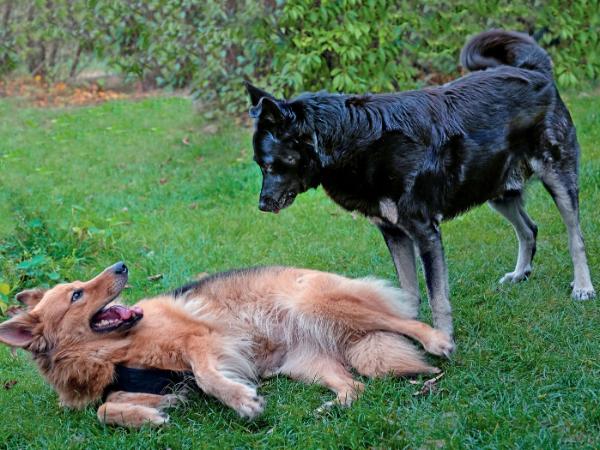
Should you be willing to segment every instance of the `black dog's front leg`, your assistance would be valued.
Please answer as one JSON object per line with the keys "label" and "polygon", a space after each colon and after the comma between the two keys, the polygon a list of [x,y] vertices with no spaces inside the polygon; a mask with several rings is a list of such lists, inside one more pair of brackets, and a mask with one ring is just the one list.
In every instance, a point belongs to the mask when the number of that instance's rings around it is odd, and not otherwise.
{"label": "black dog's front leg", "polygon": [[398,228],[385,224],[379,224],[378,227],[380,229],[393,260],[401,287],[414,296],[414,301],[417,307],[420,303],[420,297],[419,292],[415,258],[414,245],[413,241],[405,232]]}
{"label": "black dog's front leg", "polygon": [[453,336],[453,327],[451,306],[449,300],[449,294],[447,270],[442,242],[441,233],[438,225],[433,222],[412,224],[411,234],[418,247],[423,266],[427,287],[430,305],[432,310],[433,322],[435,328],[445,332],[451,337]]}

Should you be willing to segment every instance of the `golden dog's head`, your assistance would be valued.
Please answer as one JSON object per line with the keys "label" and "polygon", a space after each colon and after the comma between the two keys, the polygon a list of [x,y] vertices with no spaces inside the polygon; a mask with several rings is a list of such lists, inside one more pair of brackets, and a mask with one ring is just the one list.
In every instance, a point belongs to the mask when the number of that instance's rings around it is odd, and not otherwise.
{"label": "golden dog's head", "polygon": [[91,341],[98,338],[100,334],[123,332],[131,328],[144,315],[139,307],[128,308],[122,305],[110,304],[120,294],[128,279],[128,269],[124,263],[120,262],[108,268],[91,280],[84,282],[78,281],[58,285],[48,290],[36,289],[21,292],[16,298],[28,307],[27,311],[5,322],[0,325],[0,341],[10,346],[24,348],[34,353],[42,353],[54,348],[61,342],[73,343]]}

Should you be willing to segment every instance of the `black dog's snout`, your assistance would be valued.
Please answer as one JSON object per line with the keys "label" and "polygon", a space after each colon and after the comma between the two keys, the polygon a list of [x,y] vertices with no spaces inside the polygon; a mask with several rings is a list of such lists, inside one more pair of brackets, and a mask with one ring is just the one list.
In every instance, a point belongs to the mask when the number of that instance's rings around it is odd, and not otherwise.
{"label": "black dog's snout", "polygon": [[112,266],[112,272],[118,275],[123,275],[128,273],[128,269],[124,262],[119,262]]}
{"label": "black dog's snout", "polygon": [[276,209],[274,200],[269,198],[260,198],[259,203],[259,210],[263,211],[264,212],[270,212]]}

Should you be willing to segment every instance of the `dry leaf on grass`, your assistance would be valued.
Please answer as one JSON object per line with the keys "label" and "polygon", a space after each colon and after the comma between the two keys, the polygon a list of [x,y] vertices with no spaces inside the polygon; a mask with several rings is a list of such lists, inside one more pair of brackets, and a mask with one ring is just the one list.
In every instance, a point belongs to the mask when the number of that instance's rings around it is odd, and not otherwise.
{"label": "dry leaf on grass", "polygon": [[148,281],[157,281],[163,278],[163,274],[162,273],[146,277]]}
{"label": "dry leaf on grass", "polygon": [[4,382],[3,386],[5,390],[9,390],[13,388],[17,383],[17,380],[9,380],[5,382]]}
{"label": "dry leaf on grass", "polygon": [[206,134],[216,134],[218,131],[218,126],[215,124],[210,124],[203,127],[201,131]]}
{"label": "dry leaf on grass", "polygon": [[185,145],[190,145],[190,141],[188,136],[185,136],[182,140],[182,144]]}

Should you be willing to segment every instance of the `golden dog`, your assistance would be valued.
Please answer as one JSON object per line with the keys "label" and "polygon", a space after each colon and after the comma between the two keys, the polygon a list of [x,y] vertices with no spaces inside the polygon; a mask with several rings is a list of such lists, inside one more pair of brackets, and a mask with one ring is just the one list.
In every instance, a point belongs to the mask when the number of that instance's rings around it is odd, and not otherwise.
{"label": "golden dog", "polygon": [[[338,275],[311,270],[281,267],[268,267],[233,271],[210,276],[165,295],[143,300],[131,308],[114,302],[126,283],[129,273],[124,263],[117,263],[89,281],[61,284],[45,291],[38,289],[25,291],[16,296],[29,309],[0,325],[0,342],[29,351],[45,377],[58,393],[62,406],[79,408],[101,399],[106,389],[114,382],[116,366],[143,369],[160,369],[193,373],[194,381],[200,389],[235,410],[240,416],[252,418],[263,412],[264,400],[256,391],[258,379],[282,374],[297,380],[320,383],[335,392],[337,404],[350,405],[364,386],[349,373],[350,368],[367,377],[434,373],[439,370],[430,366],[407,336],[421,343],[428,353],[446,356],[453,347],[446,335],[414,319],[416,313],[402,291],[374,278],[350,279]],[[98,419],[104,423],[135,427],[146,423],[160,425],[169,419],[161,410],[175,403],[178,396],[122,391],[111,392],[98,410]]]}

